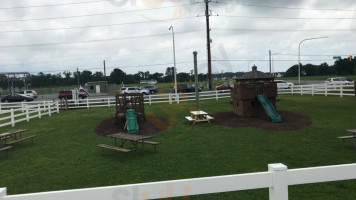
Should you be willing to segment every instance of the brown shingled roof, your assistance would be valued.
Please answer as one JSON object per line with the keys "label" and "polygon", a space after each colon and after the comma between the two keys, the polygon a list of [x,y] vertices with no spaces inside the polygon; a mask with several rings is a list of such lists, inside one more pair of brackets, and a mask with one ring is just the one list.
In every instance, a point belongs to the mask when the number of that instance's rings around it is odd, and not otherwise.
{"label": "brown shingled roof", "polygon": [[238,80],[243,80],[260,79],[272,79],[274,78],[273,75],[266,73],[262,73],[264,72],[257,71],[257,67],[255,65],[252,67],[252,71],[240,77],[235,78]]}

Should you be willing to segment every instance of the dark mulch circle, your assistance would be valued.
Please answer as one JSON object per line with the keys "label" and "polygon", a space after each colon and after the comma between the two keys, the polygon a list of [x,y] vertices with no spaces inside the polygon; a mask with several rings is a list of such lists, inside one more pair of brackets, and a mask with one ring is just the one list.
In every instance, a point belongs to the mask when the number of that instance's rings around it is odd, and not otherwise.
{"label": "dark mulch circle", "polygon": [[[164,130],[168,129],[171,125],[171,123],[166,120],[162,118],[160,118],[150,115],[146,115],[146,121],[140,120],[139,123],[139,134],[146,135],[152,135]],[[97,135],[105,136],[111,134],[122,132],[126,132],[126,130],[124,130],[124,124],[120,123],[116,125],[113,124],[113,119],[115,118],[110,118],[102,121],[94,130]]]}
{"label": "dark mulch circle", "polygon": [[242,117],[235,114],[231,111],[223,112],[210,114],[216,119],[211,123],[214,125],[218,125],[225,126],[233,128],[240,127],[252,127],[259,128],[265,130],[298,130],[306,128],[311,126],[312,122],[310,118],[306,115],[302,113],[298,113],[286,111],[278,111],[282,118],[282,123],[272,123],[270,119],[265,118],[249,117]]}

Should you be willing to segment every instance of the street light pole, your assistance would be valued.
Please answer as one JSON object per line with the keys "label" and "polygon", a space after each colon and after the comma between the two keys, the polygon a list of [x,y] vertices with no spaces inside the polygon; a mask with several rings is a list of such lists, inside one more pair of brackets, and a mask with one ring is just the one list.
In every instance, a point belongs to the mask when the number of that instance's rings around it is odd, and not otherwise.
{"label": "street light pole", "polygon": [[303,42],[309,40],[313,40],[317,39],[328,38],[328,36],[323,36],[325,37],[310,38],[305,39],[303,40],[299,43],[298,52],[298,82],[300,85],[300,47]]}
{"label": "street light pole", "polygon": [[172,26],[168,29],[171,30],[172,30],[173,44],[173,49],[174,65],[174,78],[175,84],[174,82],[175,87],[174,85],[175,91],[175,96],[177,96],[177,84],[176,69],[176,65],[175,50],[175,46],[174,31],[173,26]]}
{"label": "street light pole", "polygon": [[272,62],[272,72],[274,75],[275,70],[274,72],[274,63],[273,56],[282,54],[280,53],[274,53],[276,54],[272,54],[272,60],[271,58]]}

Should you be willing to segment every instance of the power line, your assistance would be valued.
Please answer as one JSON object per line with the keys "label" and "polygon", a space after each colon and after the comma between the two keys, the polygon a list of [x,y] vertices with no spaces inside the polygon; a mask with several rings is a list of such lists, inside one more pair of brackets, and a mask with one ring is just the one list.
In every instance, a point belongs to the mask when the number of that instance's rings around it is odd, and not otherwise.
{"label": "power line", "polygon": [[188,4],[183,4],[179,5],[162,7],[145,9],[132,10],[124,11],[111,12],[103,13],[91,14],[83,15],[79,15],[60,17],[55,17],[41,18],[23,19],[5,20],[0,21],[1,22],[15,22],[34,21],[46,20],[63,19],[77,18],[84,17],[90,17],[94,16],[111,15],[116,14],[127,13],[136,12],[153,10],[169,8],[175,7],[193,5],[198,3],[190,3]]}
{"label": "power line", "polygon": [[[93,25],[94,26],[87,26],[71,27],[55,28],[37,29],[20,30],[6,31],[0,31],[0,33],[7,33],[26,32],[32,32],[43,31],[47,31],[66,30],[77,29],[92,28],[105,27],[116,26],[127,25],[138,24],[163,22],[170,20],[171,19],[164,19],[160,20],[150,21],[132,22],[115,24]],[[194,16],[190,17],[186,17],[178,18],[179,20],[186,19],[197,18]]]}
{"label": "power line", "polygon": [[243,28],[229,29],[213,28],[214,30],[227,31],[255,31],[272,32],[318,32],[323,31],[321,32],[328,31],[334,31],[338,32],[345,31],[356,31],[356,29],[249,29]]}
{"label": "power line", "polygon": [[[238,62],[255,61],[259,61],[264,62],[264,61],[268,62],[271,60],[267,59],[256,59],[258,60],[254,59],[241,59],[239,60],[213,60],[211,61],[218,62]],[[299,60],[302,61],[335,61],[334,59],[330,59],[316,60],[310,60],[304,59],[306,60]],[[288,60],[275,60],[274,58],[274,61],[289,62],[294,61],[298,62],[297,58],[295,61],[294,59]]]}
{"label": "power line", "polygon": [[[79,41],[69,42],[51,43],[34,44],[20,45],[14,45],[4,46],[0,46],[0,48],[13,48],[24,47],[43,46],[62,45],[74,44],[87,43],[104,42],[109,41],[124,40],[137,38],[141,38],[156,37],[170,35],[170,33],[167,33],[163,34],[149,35],[139,36],[127,37],[117,38],[101,39],[95,40]],[[192,32],[205,31],[205,29],[196,30],[180,32],[174,33],[177,34],[189,33]]]}
{"label": "power line", "polygon": [[222,4],[235,5],[239,6],[252,7],[271,8],[269,9],[282,9],[299,10],[307,10],[324,11],[340,11],[351,12],[355,12],[356,10],[341,9],[335,8],[311,8],[295,7],[291,7],[277,6],[261,5],[251,4],[233,3],[214,2],[213,2],[211,3]]}
{"label": "power line", "polygon": [[290,20],[288,19],[301,20],[351,20],[356,19],[356,17],[312,17],[314,18],[306,17],[279,17],[261,16],[240,16],[222,15],[218,15],[218,17],[224,17],[239,18],[243,18],[260,19],[285,19]]}
{"label": "power line", "polygon": [[49,7],[62,6],[71,5],[86,4],[102,2],[112,1],[110,0],[95,0],[97,1],[92,1],[78,2],[66,3],[58,4],[54,4],[38,5],[23,6],[7,7],[0,7],[0,9],[8,9],[6,10],[13,9],[17,9],[34,8]]}

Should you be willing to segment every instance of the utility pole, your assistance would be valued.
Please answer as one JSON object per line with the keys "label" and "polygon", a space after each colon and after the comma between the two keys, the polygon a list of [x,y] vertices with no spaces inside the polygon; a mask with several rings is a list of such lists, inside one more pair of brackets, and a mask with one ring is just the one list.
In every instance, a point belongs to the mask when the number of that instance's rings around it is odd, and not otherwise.
{"label": "utility pole", "polygon": [[204,0],[206,5],[206,9],[205,14],[206,18],[207,36],[207,44],[208,68],[208,89],[211,90],[212,88],[211,70],[211,57],[210,40],[210,30],[209,19],[210,15],[209,11],[209,4],[210,0]]}
{"label": "utility pole", "polygon": [[104,79],[106,76],[106,71],[105,60],[103,60],[104,68]]}
{"label": "utility pole", "polygon": [[198,79],[197,61],[197,51],[195,51],[193,52],[194,60],[194,69],[195,83],[195,87],[196,103],[196,107],[199,111],[200,107],[199,102],[199,94]]}
{"label": "utility pole", "polygon": [[77,67],[77,76],[78,88],[80,88],[79,81],[79,71]]}
{"label": "utility pole", "polygon": [[272,74],[271,65],[271,50],[269,50],[269,64],[270,72],[270,76]]}

